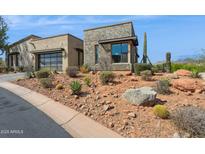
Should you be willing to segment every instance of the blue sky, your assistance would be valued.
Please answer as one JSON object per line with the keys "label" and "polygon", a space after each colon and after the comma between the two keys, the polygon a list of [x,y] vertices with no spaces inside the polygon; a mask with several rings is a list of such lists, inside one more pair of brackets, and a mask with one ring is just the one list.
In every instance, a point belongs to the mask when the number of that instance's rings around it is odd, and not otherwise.
{"label": "blue sky", "polygon": [[205,16],[121,16],[117,16],[4,16],[9,26],[9,42],[11,43],[20,39],[28,35],[33,34],[43,37],[60,34],[69,33],[83,39],[83,30],[89,28],[128,21],[132,21],[134,25],[135,32],[138,37],[139,41],[139,48],[140,60],[142,56],[143,38],[143,33],[147,31],[148,50],[148,54],[150,58],[153,63],[164,60],[166,51],[170,51],[174,60],[185,57],[200,54],[202,48],[205,48]]}

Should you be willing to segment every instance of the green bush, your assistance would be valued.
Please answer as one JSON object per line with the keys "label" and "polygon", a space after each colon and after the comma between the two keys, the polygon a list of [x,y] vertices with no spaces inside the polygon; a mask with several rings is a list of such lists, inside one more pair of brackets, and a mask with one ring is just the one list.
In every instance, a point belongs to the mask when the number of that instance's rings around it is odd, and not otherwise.
{"label": "green bush", "polygon": [[149,81],[152,79],[152,71],[150,70],[144,70],[146,71],[142,71],[140,72],[141,78],[142,80]]}
{"label": "green bush", "polygon": [[67,68],[66,71],[67,75],[70,77],[77,77],[78,72],[77,68],[73,68],[75,67],[71,68]]}
{"label": "green bush", "polygon": [[60,90],[64,88],[65,87],[61,84],[57,84],[55,88],[58,90]]}
{"label": "green bush", "polygon": [[91,84],[91,78],[90,77],[86,77],[83,79],[85,84],[88,86],[92,85]]}
{"label": "green bush", "polygon": [[35,73],[32,71],[27,71],[26,74],[27,77],[30,78],[35,78]]}
{"label": "green bush", "polygon": [[50,70],[46,69],[42,69],[36,72],[36,77],[40,79],[41,78],[48,78],[50,74]]}
{"label": "green bush", "polygon": [[174,72],[180,69],[185,69],[186,70],[193,71],[204,72],[205,70],[205,64],[200,64],[186,63],[187,64],[181,63],[172,63],[171,65],[173,73]]}
{"label": "green bush", "polygon": [[155,64],[157,65],[153,65],[152,70],[153,73],[161,73],[165,72],[165,64]]}
{"label": "green bush", "polygon": [[153,109],[154,114],[158,117],[162,118],[163,119],[167,119],[169,116],[170,115],[168,110],[167,109],[164,105],[155,105]]}
{"label": "green bush", "polygon": [[103,85],[110,83],[108,82],[113,82],[114,76],[113,72],[109,71],[104,71],[100,73],[100,80]]}
{"label": "green bush", "polygon": [[138,63],[134,64],[134,71],[136,75],[140,75],[140,72],[143,71],[147,70],[151,70],[152,66],[149,64],[141,64]]}
{"label": "green bush", "polygon": [[162,94],[166,95],[164,94],[169,94],[170,92],[169,85],[170,87],[170,81],[167,79],[163,79],[161,80],[160,80],[156,82],[156,86],[155,89],[158,93]]}
{"label": "green bush", "polygon": [[193,78],[199,78],[199,72],[197,70],[193,70],[191,76]]}
{"label": "green bush", "polygon": [[18,66],[20,67],[17,67],[16,71],[19,72],[24,72],[24,67],[22,66]]}
{"label": "green bush", "polygon": [[49,78],[41,78],[40,80],[40,84],[41,84],[43,88],[52,88],[53,87],[52,80]]}
{"label": "green bush", "polygon": [[82,85],[81,87],[81,84],[77,81],[72,81],[70,85],[71,91],[72,89],[72,94],[76,94],[76,95],[80,93]]}

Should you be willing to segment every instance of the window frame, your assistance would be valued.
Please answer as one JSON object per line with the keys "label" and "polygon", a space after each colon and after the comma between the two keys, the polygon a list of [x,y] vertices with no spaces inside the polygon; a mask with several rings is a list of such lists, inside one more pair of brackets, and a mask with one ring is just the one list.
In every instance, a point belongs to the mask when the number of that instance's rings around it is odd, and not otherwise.
{"label": "window frame", "polygon": [[[119,42],[111,43],[111,63],[114,64],[129,64],[129,56],[128,55],[129,51],[129,47],[130,43],[127,41],[125,42]],[[120,45],[125,44],[129,45],[128,46],[127,57],[127,62],[121,62],[117,63],[113,62],[112,53],[112,46],[116,44],[122,44]]]}
{"label": "window frame", "polygon": [[51,70],[62,71],[63,69],[63,53],[61,51],[57,51],[55,52],[47,52],[39,53],[38,56],[38,69],[49,68]]}
{"label": "window frame", "polygon": [[[99,44],[96,44],[95,47],[95,64],[98,64],[99,62]],[[96,53],[98,53],[97,55],[96,57]],[[97,51],[97,49],[98,49],[98,50]]]}

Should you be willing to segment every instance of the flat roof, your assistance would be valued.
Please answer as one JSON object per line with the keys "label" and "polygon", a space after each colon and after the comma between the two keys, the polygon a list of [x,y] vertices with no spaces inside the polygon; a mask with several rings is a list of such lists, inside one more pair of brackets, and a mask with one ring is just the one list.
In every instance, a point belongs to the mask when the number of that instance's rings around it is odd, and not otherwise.
{"label": "flat roof", "polygon": [[125,24],[131,24],[133,28],[133,24],[132,21],[128,21],[130,22],[125,22],[114,24],[103,26],[92,28],[86,29],[83,31],[88,31],[98,29],[109,27],[117,26]]}
{"label": "flat roof", "polygon": [[71,34],[67,33],[66,34],[62,34],[50,36],[41,38],[37,40],[33,40],[36,41],[47,39],[58,37],[64,36],[68,35],[66,36],[70,36],[80,40],[83,41],[83,40]]}

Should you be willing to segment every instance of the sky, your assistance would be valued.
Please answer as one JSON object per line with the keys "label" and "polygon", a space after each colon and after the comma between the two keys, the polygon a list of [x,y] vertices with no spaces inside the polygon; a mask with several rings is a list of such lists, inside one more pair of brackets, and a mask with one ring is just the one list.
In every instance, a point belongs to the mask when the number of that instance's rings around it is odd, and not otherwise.
{"label": "sky", "polygon": [[140,57],[139,59],[140,61],[142,57],[143,45],[143,40],[144,32],[148,33],[147,34],[147,41],[148,55],[152,63],[165,60],[165,55],[167,51],[171,52],[173,61],[175,60],[187,57],[192,57],[196,55],[201,53],[201,50],[205,48],[205,16],[146,16],[139,15],[125,16],[121,15],[113,16],[100,16],[96,15],[88,16],[75,16],[70,16],[3,16],[8,24],[9,28],[8,34],[9,38],[9,43],[12,43],[29,35],[32,34],[44,37],[61,34],[69,33],[82,39],[83,39],[83,30],[85,29],[112,24],[120,23],[123,22],[132,21],[134,26],[135,34],[137,35],[139,43],[138,49]]}

